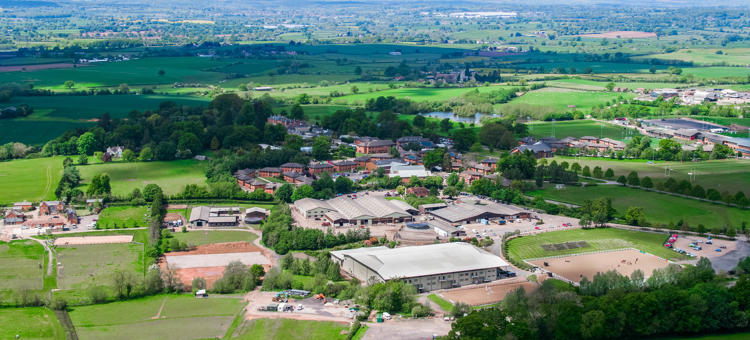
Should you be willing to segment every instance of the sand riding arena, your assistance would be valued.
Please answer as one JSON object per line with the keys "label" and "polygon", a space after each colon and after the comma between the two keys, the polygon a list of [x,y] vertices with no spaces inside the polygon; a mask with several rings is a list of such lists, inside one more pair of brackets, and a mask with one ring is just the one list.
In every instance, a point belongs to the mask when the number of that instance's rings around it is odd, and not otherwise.
{"label": "sand riding arena", "polygon": [[186,288],[190,288],[193,279],[199,277],[206,279],[207,287],[212,287],[213,283],[222,276],[225,267],[231,262],[238,261],[246,265],[261,264],[267,271],[270,267],[271,261],[267,254],[260,248],[248,242],[228,242],[203,245],[197,247],[193,250],[180,252],[171,252],[164,255],[159,264],[163,271],[168,268],[176,270],[178,276]]}
{"label": "sand riding arena", "polygon": [[556,257],[527,260],[527,262],[546,271],[548,271],[574,282],[580,282],[584,276],[591,281],[596,273],[614,270],[623,275],[629,276],[635,271],[639,269],[643,272],[646,278],[650,277],[655,269],[663,268],[668,266],[669,262],[662,258],[634,249],[623,249],[619,250]]}
{"label": "sand riding arena", "polygon": [[133,235],[111,235],[107,236],[92,236],[70,237],[60,237],[55,239],[54,244],[55,246],[76,245],[87,245],[102,244],[125,243],[130,243],[133,239]]}

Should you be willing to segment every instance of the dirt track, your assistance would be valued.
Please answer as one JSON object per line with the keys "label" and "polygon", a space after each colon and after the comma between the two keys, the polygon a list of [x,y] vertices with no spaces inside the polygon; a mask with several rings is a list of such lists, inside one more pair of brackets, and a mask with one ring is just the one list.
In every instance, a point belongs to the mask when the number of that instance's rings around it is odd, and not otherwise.
{"label": "dirt track", "polygon": [[537,289],[537,285],[528,281],[524,278],[511,279],[493,282],[485,284],[472,286],[471,288],[460,288],[447,290],[435,293],[439,296],[452,302],[462,302],[473,306],[490,304],[499,302],[509,293],[521,287],[522,287],[529,293]]}
{"label": "dirt track", "polygon": [[[649,254],[645,254],[635,250],[624,250],[618,251],[597,253],[580,255],[573,255],[565,257],[543,259],[532,261],[530,263],[568,279],[579,283],[584,276],[591,280],[597,272],[606,272],[611,270],[615,270],[623,275],[630,276],[635,270],[640,269],[646,278],[650,277],[654,269],[667,267],[669,263],[664,259]],[[547,262],[550,266],[545,266],[543,262]]]}
{"label": "dirt track", "polygon": [[247,252],[263,252],[263,250],[253,244],[246,242],[227,242],[223,243],[216,243],[197,246],[196,249],[190,251],[172,252],[165,254],[166,257],[173,256],[196,255],[217,254]]}

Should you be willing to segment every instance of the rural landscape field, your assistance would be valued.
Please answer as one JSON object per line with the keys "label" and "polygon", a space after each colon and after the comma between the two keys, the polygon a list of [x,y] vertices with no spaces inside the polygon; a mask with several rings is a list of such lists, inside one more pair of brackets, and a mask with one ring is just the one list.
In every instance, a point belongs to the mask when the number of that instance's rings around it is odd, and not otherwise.
{"label": "rural landscape field", "polygon": [[628,1],[363,1],[162,1],[0,0],[0,325],[0,339],[446,339],[685,339],[728,340],[750,338],[750,6],[743,0]]}

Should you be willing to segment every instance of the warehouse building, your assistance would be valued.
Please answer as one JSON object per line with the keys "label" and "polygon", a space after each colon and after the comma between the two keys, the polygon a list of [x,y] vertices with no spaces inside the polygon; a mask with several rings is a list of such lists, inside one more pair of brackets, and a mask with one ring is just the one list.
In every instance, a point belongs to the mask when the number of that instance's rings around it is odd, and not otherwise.
{"label": "warehouse building", "polygon": [[509,275],[510,266],[499,257],[467,243],[459,242],[397,248],[377,247],[363,248],[335,251],[331,252],[332,260],[336,261],[346,272],[364,282],[371,284],[396,279],[402,280],[415,286],[419,292],[450,288],[493,281]]}
{"label": "warehouse building", "polygon": [[238,226],[239,222],[239,216],[234,214],[239,214],[239,208],[219,208],[213,207],[199,206],[192,209],[190,215],[189,223],[196,227],[231,227]]}
{"label": "warehouse building", "polygon": [[445,208],[429,211],[428,213],[438,219],[453,224],[462,224],[479,223],[482,219],[486,220],[500,218],[500,219],[517,218],[528,218],[530,214],[527,212],[513,206],[493,203],[487,204],[459,203],[460,204],[451,205]]}
{"label": "warehouse building", "polygon": [[306,218],[324,219],[336,226],[355,225],[369,225],[383,223],[400,223],[414,220],[412,215],[419,212],[407,203],[399,200],[386,200],[386,198],[366,195],[359,197],[355,195],[347,195],[324,201],[308,198],[302,199],[294,202],[293,207]]}

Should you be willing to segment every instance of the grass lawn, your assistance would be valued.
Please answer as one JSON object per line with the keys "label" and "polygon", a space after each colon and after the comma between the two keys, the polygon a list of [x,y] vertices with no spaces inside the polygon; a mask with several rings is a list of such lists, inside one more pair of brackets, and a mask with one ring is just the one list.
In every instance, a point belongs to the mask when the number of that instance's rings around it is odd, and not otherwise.
{"label": "grass lawn", "polygon": [[385,90],[381,91],[355,94],[341,97],[334,99],[334,103],[343,102],[345,101],[349,103],[359,102],[364,103],[369,99],[372,98],[393,96],[397,98],[407,98],[416,101],[446,101],[455,97],[460,97],[467,92],[477,90],[481,92],[486,92],[504,88],[497,86],[484,86],[486,87],[466,88],[402,88]]}
{"label": "grass lawn", "polygon": [[39,340],[44,339],[64,340],[66,338],[64,329],[53,312],[47,308],[41,307],[29,307],[25,308],[0,308],[0,339],[14,339],[18,335],[20,339],[35,339]]}
{"label": "grass lawn", "polygon": [[147,212],[147,207],[114,206],[106,208],[102,211],[97,222],[97,228],[105,229],[135,227],[144,227],[148,226],[148,223],[144,216]]}
{"label": "grass lawn", "polygon": [[245,305],[240,298],[213,295],[207,299],[195,299],[191,294],[185,295],[161,295],[126,301],[105,304],[76,307],[69,312],[79,337],[83,339],[199,339],[222,337],[231,324],[235,315]]}
{"label": "grass lawn", "polygon": [[568,187],[559,190],[551,186],[547,186],[542,190],[531,192],[533,196],[540,195],[547,199],[576,204],[581,204],[586,200],[594,200],[602,197],[611,198],[613,207],[617,210],[617,215],[624,215],[628,207],[643,207],[646,220],[657,225],[661,224],[676,223],[681,219],[685,221],[694,227],[703,223],[707,228],[729,226],[738,227],[742,221],[750,221],[750,210],[745,210],[684,198],[616,185],[599,185],[591,187]]}
{"label": "grass lawn", "polygon": [[215,243],[232,242],[239,242],[244,241],[252,243],[258,236],[252,232],[242,231],[219,231],[202,230],[198,231],[191,231],[186,233],[178,232],[171,234],[177,239],[182,242],[193,245],[199,245]]}
{"label": "grass lawn", "polygon": [[720,192],[727,191],[733,194],[740,190],[750,195],[750,174],[747,170],[750,166],[750,161],[733,159],[721,160],[713,160],[701,162],[675,162],[653,161],[649,164],[648,160],[615,160],[604,158],[590,158],[556,157],[555,160],[559,163],[566,160],[570,164],[577,162],[583,167],[587,165],[592,169],[596,166],[600,166],[604,171],[611,167],[615,173],[616,177],[623,175],[627,176],[632,171],[636,171],[641,178],[648,176],[657,183],[668,179],[665,168],[669,168],[669,175],[677,181],[690,180],[688,173],[695,173],[692,184],[699,184],[705,189],[714,188]]}
{"label": "grass lawn", "polygon": [[[718,49],[700,48],[702,49],[683,49],[670,53],[657,54],[634,58],[652,59],[675,60],[691,62],[703,65],[714,65],[724,63],[731,65],[746,65],[750,57],[750,48],[740,48]],[[721,50],[721,54],[716,53]]]}
{"label": "grass lawn", "polygon": [[113,195],[126,196],[136,188],[142,189],[148,184],[153,183],[159,185],[166,194],[170,195],[182,192],[187,184],[205,185],[206,178],[199,161],[190,159],[190,160],[163,161],[147,162],[135,162],[131,163],[119,162],[78,166],[82,179],[82,189],[85,193],[88,184],[94,175],[106,172],[110,177],[110,181]]}
{"label": "grass lawn", "polygon": [[440,297],[435,294],[431,294],[427,296],[428,299],[436,304],[445,311],[448,312],[452,312],[453,308],[453,304],[452,304],[448,301]]}
{"label": "grass lawn", "polygon": [[54,192],[62,174],[64,156],[47,158],[29,159],[0,162],[0,204],[10,205],[14,202],[25,200],[33,201],[48,200],[54,199]]}
{"label": "grass lawn", "polygon": [[530,134],[538,138],[545,137],[549,137],[553,136],[559,139],[567,137],[573,137],[592,136],[600,138],[609,138],[617,140],[625,140],[631,138],[635,132],[633,129],[629,129],[614,125],[605,123],[601,123],[589,120],[570,120],[572,121],[544,122],[534,122],[527,124]]}
{"label": "grass lawn", "polygon": [[244,323],[235,333],[232,339],[267,339],[290,340],[298,339],[301,340],[316,340],[345,339],[347,334],[342,334],[342,331],[348,331],[348,325],[334,322],[308,321],[288,319],[256,319]]}
{"label": "grass lawn", "polygon": [[683,74],[691,74],[699,78],[703,78],[712,79],[720,78],[737,77],[745,79],[750,73],[750,68],[744,67],[694,67],[690,68],[683,68]]}
{"label": "grass lawn", "polygon": [[[549,232],[512,239],[506,243],[509,256],[517,260],[583,253],[602,250],[625,248],[635,248],[663,258],[672,259],[683,259],[688,258],[662,246],[666,238],[666,234],[631,231],[609,228],[601,228],[599,229],[578,229]],[[547,244],[557,244],[571,241],[586,241],[590,246],[586,247],[556,251],[545,251],[541,246]]]}
{"label": "grass lawn", "polygon": [[35,241],[29,240],[22,241],[0,242],[0,290],[7,290],[11,289],[15,290],[24,288],[34,290],[43,288],[43,284],[44,272],[43,272],[45,253],[43,246]]}
{"label": "grass lawn", "polygon": [[58,255],[57,260],[63,265],[58,270],[58,289],[85,289],[92,285],[110,286],[112,282],[112,273],[117,270],[134,273],[141,276],[143,272],[143,245],[135,243],[122,244],[83,245],[73,246],[60,246],[56,247]]}

